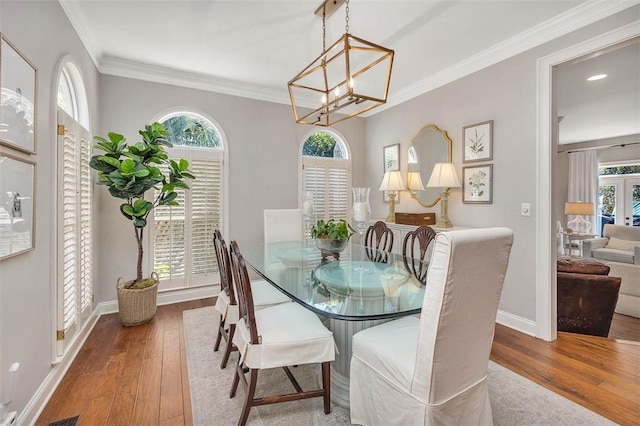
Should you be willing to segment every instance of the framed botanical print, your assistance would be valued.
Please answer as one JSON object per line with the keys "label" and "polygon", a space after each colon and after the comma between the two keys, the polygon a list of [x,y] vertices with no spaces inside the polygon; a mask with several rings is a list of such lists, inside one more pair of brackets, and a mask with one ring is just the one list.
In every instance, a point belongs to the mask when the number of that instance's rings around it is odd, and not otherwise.
{"label": "framed botanical print", "polygon": [[462,168],[463,176],[463,203],[490,204],[492,203],[492,186],[493,182],[492,169],[492,164]]}
{"label": "framed botanical print", "polygon": [[488,161],[493,159],[492,147],[493,121],[491,120],[463,127],[463,163],[477,162],[484,161]]}
{"label": "framed botanical print", "polygon": [[0,153],[0,260],[27,252],[35,248],[35,184],[36,164],[4,153]]}
{"label": "framed botanical print", "polygon": [[[400,144],[399,144],[388,145],[383,148],[383,158],[384,162],[383,167],[383,172],[392,171],[400,171]],[[383,202],[389,202],[390,200],[388,191],[383,191]],[[400,200],[396,199],[396,203]]]}
{"label": "framed botanical print", "polygon": [[0,83],[1,87],[0,108],[0,144],[31,154],[36,154],[37,90],[37,69],[12,43],[8,41],[4,34],[0,34]]}
{"label": "framed botanical print", "polygon": [[383,172],[392,171],[400,171],[400,144],[392,144],[384,147],[383,151],[384,161],[384,165]]}

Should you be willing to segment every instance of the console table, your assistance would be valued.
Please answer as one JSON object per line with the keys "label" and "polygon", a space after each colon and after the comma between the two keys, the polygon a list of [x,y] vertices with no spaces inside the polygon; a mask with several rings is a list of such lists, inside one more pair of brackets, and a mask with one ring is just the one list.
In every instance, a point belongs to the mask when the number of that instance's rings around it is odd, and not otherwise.
{"label": "console table", "polygon": [[[413,231],[419,227],[415,225],[409,225],[393,223],[384,221],[387,226],[391,229],[394,235],[394,242],[392,252],[398,254],[402,254],[402,245],[405,237],[408,232]],[[439,228],[434,226],[428,225],[437,233],[444,232],[448,232],[458,230],[469,229],[469,227],[464,227],[456,226],[449,228]],[[379,219],[377,220],[372,220],[367,223],[368,227],[372,225],[379,220],[383,219]]]}

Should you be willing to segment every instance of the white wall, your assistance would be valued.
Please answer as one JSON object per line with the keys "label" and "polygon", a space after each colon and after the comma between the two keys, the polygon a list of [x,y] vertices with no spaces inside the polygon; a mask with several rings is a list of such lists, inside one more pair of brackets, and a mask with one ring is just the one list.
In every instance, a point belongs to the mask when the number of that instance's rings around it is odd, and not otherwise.
{"label": "white wall", "polygon": [[[449,216],[454,225],[476,227],[506,226],[514,230],[515,236],[507,275],[500,305],[500,310],[535,322],[536,308],[535,256],[536,224],[536,137],[537,87],[536,62],[539,58],[638,19],[639,9],[634,7],[597,23],[439,88],[367,119],[367,163],[369,180],[368,185],[377,189],[382,177],[381,154],[384,145],[401,142],[402,170],[406,172],[406,152],[411,137],[425,124],[434,124],[447,131],[453,142],[453,160],[460,176],[462,165],[461,139],[463,126],[488,120],[494,120],[493,167],[493,205],[462,204],[460,189],[453,189],[449,201]],[[425,210],[404,193],[396,210],[402,212],[434,211],[440,214],[440,205]],[[381,197],[372,197],[373,217],[384,218],[388,211],[388,205],[382,203]],[[532,217],[520,216],[521,203],[531,203]]]}
{"label": "white wall", "polygon": [[11,1],[1,0],[0,28],[3,33],[38,69],[37,130],[37,155],[21,155],[37,162],[35,250],[0,262],[0,370],[4,374],[12,362],[17,361],[21,364],[15,398],[11,409],[21,411],[36,391],[52,368],[52,338],[55,328],[53,306],[55,283],[53,270],[55,247],[54,223],[56,206],[54,189],[55,175],[55,95],[57,88],[57,62],[66,54],[73,54],[83,74],[90,101],[91,116],[93,124],[98,114],[97,103],[97,72],[84,48],[59,5],[57,1]]}
{"label": "white wall", "polygon": [[[192,108],[213,117],[221,126],[228,139],[229,157],[229,239],[237,239],[239,243],[263,241],[263,210],[267,208],[296,208],[298,204],[298,172],[300,143],[311,127],[295,124],[290,106],[178,87],[112,76],[102,76],[100,88],[101,104],[100,134],[104,136],[110,131],[124,134],[131,143],[136,140],[138,130],[164,111],[179,107]],[[99,227],[99,252],[100,264],[96,281],[96,298],[100,301],[115,300],[115,283],[119,276],[131,277],[135,276],[135,242],[130,224],[119,212],[119,202],[111,197],[104,187],[98,187],[99,207],[98,219]],[[353,161],[352,165],[353,185],[365,183],[365,119],[356,118],[338,124],[335,128],[345,137],[350,146]]]}

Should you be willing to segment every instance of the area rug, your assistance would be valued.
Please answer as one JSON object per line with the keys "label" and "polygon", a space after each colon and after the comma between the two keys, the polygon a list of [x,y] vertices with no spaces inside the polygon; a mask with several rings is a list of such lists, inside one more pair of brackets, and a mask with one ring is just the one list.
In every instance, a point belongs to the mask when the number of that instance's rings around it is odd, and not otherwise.
{"label": "area rug", "polygon": [[[213,307],[204,307],[183,312],[188,371],[194,426],[236,425],[242,408],[244,392],[240,385],[236,397],[229,399],[229,393],[233,377],[234,366],[237,362],[237,353],[233,353],[225,370],[219,368],[223,351],[213,352],[218,320],[218,316]],[[611,425],[615,424],[577,404],[490,361],[488,379],[494,424],[507,426],[522,425]],[[247,424],[260,426],[273,425],[350,425],[349,410],[332,404],[332,411],[328,416],[323,413],[321,397],[307,400],[283,403],[252,408]],[[281,368],[261,372],[258,379],[257,396],[263,395],[265,390],[270,394],[292,392],[292,387]],[[319,366],[307,365],[295,368],[293,372],[304,390],[317,388],[316,378]]]}

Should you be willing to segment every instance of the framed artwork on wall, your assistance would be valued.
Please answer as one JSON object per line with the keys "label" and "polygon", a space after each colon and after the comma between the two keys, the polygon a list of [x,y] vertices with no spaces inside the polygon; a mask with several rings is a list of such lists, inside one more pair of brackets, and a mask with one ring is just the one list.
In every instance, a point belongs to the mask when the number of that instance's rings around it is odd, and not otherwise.
{"label": "framed artwork on wall", "polygon": [[0,153],[0,260],[27,252],[35,248],[35,196],[36,164],[5,153]]}
{"label": "framed artwork on wall", "polygon": [[36,154],[37,90],[37,68],[0,32],[0,81],[1,85],[0,112],[0,144],[31,154]]}
{"label": "framed artwork on wall", "polygon": [[492,145],[493,125],[493,121],[491,120],[463,127],[463,163],[477,162],[484,161],[488,161],[493,159]]}
{"label": "framed artwork on wall", "polygon": [[467,167],[462,167],[463,177],[463,203],[488,204],[492,204],[492,187],[493,183],[492,168],[492,164],[487,165],[483,165]]}
{"label": "framed artwork on wall", "polygon": [[399,144],[388,145],[383,148],[384,162],[384,172],[391,171],[400,171],[400,144]]}
{"label": "framed artwork on wall", "polygon": [[[400,143],[391,145],[384,146],[383,151],[383,172],[392,171],[400,171]],[[383,191],[383,202],[389,202],[390,200],[389,191]],[[400,199],[396,199],[396,203],[398,203]]]}

